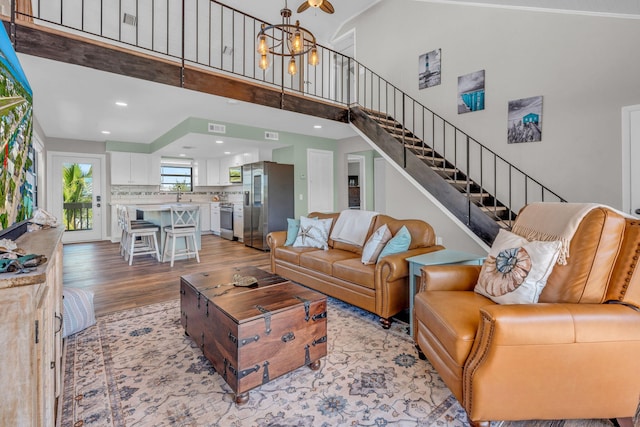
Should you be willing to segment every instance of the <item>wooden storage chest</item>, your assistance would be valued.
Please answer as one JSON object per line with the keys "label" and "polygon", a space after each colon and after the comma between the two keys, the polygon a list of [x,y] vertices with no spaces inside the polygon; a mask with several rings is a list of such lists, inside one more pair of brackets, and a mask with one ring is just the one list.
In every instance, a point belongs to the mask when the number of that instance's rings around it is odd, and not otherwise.
{"label": "wooden storage chest", "polygon": [[184,290],[181,300],[183,323],[185,330],[201,348],[204,354],[234,392],[236,403],[241,404],[248,402],[250,390],[305,365],[313,369],[320,368],[320,359],[327,355],[327,312],[326,297],[322,294],[288,281],[251,289],[214,296],[207,292],[195,292],[192,286],[183,277],[181,285]]}

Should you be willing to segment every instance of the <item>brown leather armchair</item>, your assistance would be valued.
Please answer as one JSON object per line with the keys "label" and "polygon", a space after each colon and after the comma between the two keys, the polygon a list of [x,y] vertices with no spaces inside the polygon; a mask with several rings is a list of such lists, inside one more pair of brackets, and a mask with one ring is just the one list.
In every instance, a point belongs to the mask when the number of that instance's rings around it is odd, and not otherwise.
{"label": "brown leather armchair", "polygon": [[617,418],[629,426],[640,401],[640,271],[637,267],[640,256],[640,221],[632,220],[604,207],[592,209],[582,220],[571,240],[567,265],[555,265],[537,304],[499,305],[473,291],[481,266],[429,266],[423,268],[421,289],[415,297],[414,312],[414,338],[418,348],[432,364],[466,411],[472,426],[488,426],[491,420],[516,420]]}

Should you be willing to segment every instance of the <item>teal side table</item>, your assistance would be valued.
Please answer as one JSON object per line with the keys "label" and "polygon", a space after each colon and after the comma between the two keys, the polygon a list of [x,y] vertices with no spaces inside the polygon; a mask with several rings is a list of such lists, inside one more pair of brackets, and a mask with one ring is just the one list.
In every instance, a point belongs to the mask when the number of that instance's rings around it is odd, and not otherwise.
{"label": "teal side table", "polygon": [[455,264],[478,265],[482,265],[486,257],[474,254],[453,250],[446,249],[410,257],[406,259],[409,263],[409,280],[410,302],[410,334],[413,338],[413,321],[414,299],[416,292],[416,277],[421,277],[421,267],[427,265],[446,265]]}

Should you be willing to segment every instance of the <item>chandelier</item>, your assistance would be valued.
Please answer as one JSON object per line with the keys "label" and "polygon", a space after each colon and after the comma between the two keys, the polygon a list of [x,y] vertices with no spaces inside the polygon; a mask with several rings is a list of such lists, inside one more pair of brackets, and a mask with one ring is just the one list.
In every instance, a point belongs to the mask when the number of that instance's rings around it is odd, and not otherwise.
{"label": "chandelier", "polygon": [[269,62],[268,55],[273,55],[290,58],[288,63],[287,70],[289,74],[293,76],[297,73],[297,68],[296,57],[303,57],[306,53],[309,65],[315,66],[319,63],[319,59],[315,36],[308,30],[300,26],[299,20],[291,25],[291,19],[292,11],[287,6],[285,1],[285,8],[281,9],[282,24],[270,25],[262,24],[261,29],[257,36],[257,51],[260,56],[258,65],[262,70],[266,70],[269,66]]}

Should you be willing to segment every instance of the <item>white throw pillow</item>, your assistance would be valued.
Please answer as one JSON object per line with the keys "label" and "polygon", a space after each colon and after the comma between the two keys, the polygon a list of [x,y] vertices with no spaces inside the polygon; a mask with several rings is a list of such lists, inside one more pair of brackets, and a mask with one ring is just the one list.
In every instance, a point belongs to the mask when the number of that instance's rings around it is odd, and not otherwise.
{"label": "white throw pillow", "polygon": [[364,245],[361,260],[363,264],[376,264],[379,255],[382,251],[386,244],[393,236],[385,223],[373,233]]}
{"label": "white throw pillow", "polygon": [[474,290],[500,304],[527,304],[536,303],[557,260],[561,246],[561,241],[529,241],[525,238],[505,230],[500,230],[482,267],[479,278]]}
{"label": "white throw pillow", "polygon": [[324,219],[312,218],[301,216],[300,221],[300,226],[297,237],[293,244],[293,247],[311,247],[323,249],[328,249],[328,242],[329,232],[333,219],[331,218]]}

